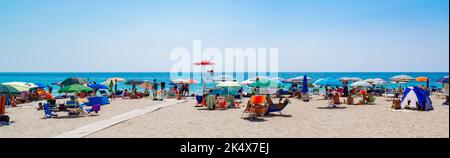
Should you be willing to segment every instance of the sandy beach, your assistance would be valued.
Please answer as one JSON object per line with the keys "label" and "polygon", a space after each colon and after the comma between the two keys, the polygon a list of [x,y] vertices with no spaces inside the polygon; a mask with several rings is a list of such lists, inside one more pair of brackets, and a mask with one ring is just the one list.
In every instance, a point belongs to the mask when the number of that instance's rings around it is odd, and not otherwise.
{"label": "sandy beach", "polygon": [[[292,103],[284,111],[284,117],[277,114],[267,116],[262,119],[251,120],[241,118],[243,107],[235,109],[208,111],[202,108],[194,108],[195,100],[191,98],[186,102],[170,106],[115,125],[87,136],[89,138],[136,138],[233,138],[344,138],[449,138],[449,107],[441,105],[443,100],[432,97],[435,110],[427,112],[411,111],[394,111],[390,109],[390,102],[385,101],[383,97],[378,98],[375,105],[352,106],[344,105],[337,109],[327,109],[328,101],[318,96],[314,96],[313,100],[307,103],[296,99],[291,99]],[[93,123],[134,110],[163,103],[152,101],[148,99],[129,100],[115,99],[111,105],[103,106],[99,116],[85,117],[67,117],[65,113],[58,113],[60,117],[53,119],[42,119],[44,111],[36,111],[33,105],[37,103],[27,105],[17,108],[7,108],[8,113],[15,122],[9,126],[0,127],[0,138],[28,137],[33,138],[40,138],[53,137],[89,124]]]}
{"label": "sandy beach", "polygon": [[110,105],[103,106],[98,116],[81,117],[69,117],[66,112],[58,112],[58,118],[47,119],[43,119],[44,115],[44,111],[37,111],[35,107],[36,103],[27,104],[20,107],[7,109],[8,114],[11,118],[11,120],[15,122],[8,126],[0,127],[0,138],[46,138],[55,136],[75,129],[83,126],[115,116],[126,113],[133,110],[148,107],[162,102],[155,102],[149,99],[128,100],[118,99],[114,99]]}
{"label": "sandy beach", "polygon": [[390,102],[385,101],[383,97],[378,98],[375,105],[353,106],[344,105],[339,109],[327,109],[327,101],[315,96],[311,102],[306,103],[296,99],[291,99],[292,103],[284,111],[285,116],[281,116],[273,115],[265,117],[263,120],[251,121],[241,118],[243,108],[239,109],[235,109],[210,111],[194,107],[195,101],[192,99],[185,103],[176,105],[130,120],[88,136],[91,138],[103,138],[107,137],[124,138],[132,137],[145,138],[250,138],[362,138],[449,138],[449,106],[442,106],[443,100],[432,97],[435,110],[427,112],[411,111],[394,111],[390,109]]}

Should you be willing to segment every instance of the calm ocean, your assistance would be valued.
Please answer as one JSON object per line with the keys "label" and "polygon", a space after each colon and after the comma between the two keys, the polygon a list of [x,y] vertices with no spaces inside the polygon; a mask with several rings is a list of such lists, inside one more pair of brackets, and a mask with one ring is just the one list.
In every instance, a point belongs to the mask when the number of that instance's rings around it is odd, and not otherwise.
{"label": "calm ocean", "polygon": [[[9,82],[28,82],[39,83],[43,84],[48,85],[54,82],[59,82],[64,80],[69,77],[81,77],[89,79],[89,81],[93,82],[102,83],[107,79],[113,77],[120,77],[128,80],[130,79],[151,80],[156,79],[160,82],[170,82],[170,73],[154,73],[150,72],[140,73],[74,73],[11,73],[0,73],[0,83]],[[277,74],[281,77],[286,79],[306,75],[314,80],[313,81],[317,80],[321,78],[333,78],[338,79],[342,77],[358,77],[363,79],[372,78],[382,78],[388,81],[391,77],[402,74],[407,75],[414,77],[419,77],[423,76],[428,77],[431,79],[430,85],[438,87],[442,87],[443,86],[435,82],[436,80],[444,76],[448,76],[449,73],[431,72],[420,72],[416,73],[406,72],[347,72],[343,73],[329,72],[285,72]],[[201,85],[192,85],[192,91],[197,92],[201,89]],[[413,81],[404,85],[405,86],[425,84]],[[235,76],[244,75],[246,79],[247,73],[237,73]],[[121,84],[118,88],[129,88],[131,87]],[[387,87],[393,87],[397,86],[396,84],[392,84]],[[54,87],[55,91],[59,88],[58,87]]]}

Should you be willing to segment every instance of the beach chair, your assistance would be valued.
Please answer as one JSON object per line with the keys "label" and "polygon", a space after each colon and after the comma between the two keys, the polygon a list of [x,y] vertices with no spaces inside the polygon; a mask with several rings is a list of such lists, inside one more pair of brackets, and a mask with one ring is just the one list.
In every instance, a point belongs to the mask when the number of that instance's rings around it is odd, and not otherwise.
{"label": "beach chair", "polygon": [[256,95],[254,97],[253,95],[250,101],[249,99],[249,101],[245,110],[244,110],[241,118],[244,118],[244,114],[248,114],[251,120],[256,117],[263,117],[266,112],[268,106],[267,105],[267,101],[266,96]]}
{"label": "beach chair", "polygon": [[341,105],[340,98],[338,94],[333,94],[329,103],[329,107],[333,107],[332,108],[339,106],[337,105]]}
{"label": "beach chair", "polygon": [[217,109],[222,110],[226,110],[228,108],[228,104],[225,97],[217,97]]}
{"label": "beach chair", "polygon": [[107,92],[104,90],[100,90],[99,93],[103,96],[108,96]]}
{"label": "beach chair", "polygon": [[390,100],[388,99],[394,99],[395,98],[395,94],[392,89],[390,89],[386,91],[385,94],[385,100],[388,101]]}
{"label": "beach chair", "polygon": [[313,89],[313,94],[316,95],[320,95],[320,89],[315,88],[317,89]]}
{"label": "beach chair", "polygon": [[225,97],[228,104],[228,107],[239,107],[240,103],[241,102],[237,102],[235,96],[231,95],[226,95]]}
{"label": "beach chair", "polygon": [[87,114],[87,116],[89,116],[93,114],[99,115],[98,114],[98,113],[101,109],[101,105],[100,104],[96,104],[92,106],[92,108],[86,110]]}
{"label": "beach chair", "polygon": [[45,118],[52,118],[57,117],[57,114],[54,114],[50,105],[50,104],[47,103],[43,105],[44,107]]}
{"label": "beach chair", "polygon": [[70,101],[66,101],[65,107],[68,108],[76,108],[80,105],[79,104],[76,100],[68,100]]}
{"label": "beach chair", "polygon": [[209,110],[215,110],[217,105],[216,96],[214,95],[209,95],[205,98],[206,104]]}
{"label": "beach chair", "polygon": [[375,105],[376,97],[372,94],[368,94],[367,99],[367,104],[370,105]]}
{"label": "beach chair", "polygon": [[267,102],[269,106],[266,111],[265,115],[267,115],[271,113],[278,112],[283,116],[283,112],[282,114],[283,108],[284,110],[286,106],[287,108],[287,105],[291,103],[289,99],[286,98],[283,102],[282,99],[284,98],[281,98],[279,102],[281,103],[277,104],[274,104],[272,100],[269,98],[267,98]]}
{"label": "beach chair", "polygon": [[204,107],[206,104],[203,96],[199,95],[198,96],[197,94],[196,99],[197,102],[195,107]]}

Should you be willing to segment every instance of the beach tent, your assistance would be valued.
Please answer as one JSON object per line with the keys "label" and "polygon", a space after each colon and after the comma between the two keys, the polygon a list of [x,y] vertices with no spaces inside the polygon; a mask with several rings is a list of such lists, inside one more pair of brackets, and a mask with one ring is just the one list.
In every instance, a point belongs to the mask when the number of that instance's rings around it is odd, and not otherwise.
{"label": "beach tent", "polygon": [[433,110],[432,102],[430,98],[424,93],[424,91],[419,88],[414,86],[415,87],[408,87],[404,93],[404,95],[401,102],[401,108],[404,109],[422,110],[425,111]]}

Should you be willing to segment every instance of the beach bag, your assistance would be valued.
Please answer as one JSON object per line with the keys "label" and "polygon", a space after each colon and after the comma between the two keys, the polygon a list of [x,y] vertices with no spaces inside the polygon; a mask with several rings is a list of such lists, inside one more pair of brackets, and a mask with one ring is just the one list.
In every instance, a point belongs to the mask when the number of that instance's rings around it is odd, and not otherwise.
{"label": "beach bag", "polygon": [[0,122],[3,122],[9,124],[10,122],[10,117],[7,115],[4,115],[0,116]]}

